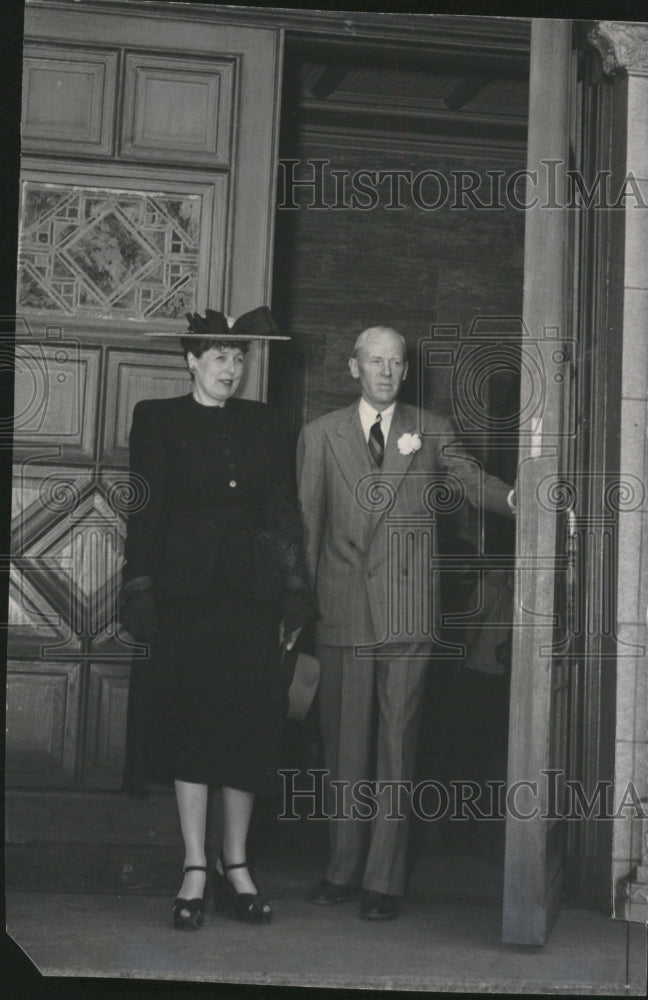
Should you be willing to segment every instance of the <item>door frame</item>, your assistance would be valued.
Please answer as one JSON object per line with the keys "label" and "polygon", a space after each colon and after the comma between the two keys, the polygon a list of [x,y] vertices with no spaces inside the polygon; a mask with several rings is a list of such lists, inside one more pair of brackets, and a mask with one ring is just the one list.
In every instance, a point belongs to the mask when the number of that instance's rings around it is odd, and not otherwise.
{"label": "door frame", "polygon": [[[424,19],[405,13],[382,14],[285,10],[269,12],[259,8],[214,8],[192,3],[157,5],[156,17],[180,23],[198,16],[225,24],[275,28],[281,46],[285,32],[311,39],[316,38],[352,45],[357,40],[386,46],[396,42],[434,53],[450,51],[458,55],[478,51],[485,36],[494,61],[528,59],[528,19],[465,17],[430,15]],[[531,67],[532,86],[529,129],[529,160],[568,155],[569,117],[574,98],[567,77],[571,63],[572,21],[532,20]],[[536,902],[545,896],[544,852],[538,852],[538,827],[531,822],[508,825],[505,870],[505,901],[504,940],[544,943],[560,893],[556,888],[553,905],[539,915]],[[525,319],[533,337],[538,326],[565,327],[566,221],[561,212],[526,213],[530,229],[525,256]],[[546,744],[545,717],[539,711],[539,701],[547,696],[547,657],[535,652],[551,627],[546,619],[543,624],[515,630],[511,729],[516,747],[508,781],[536,774],[544,759],[527,738],[530,731]],[[523,503],[531,483],[521,481],[518,552],[546,553],[555,553],[557,525],[556,516]],[[521,583],[519,595],[525,605],[549,615],[553,612],[554,590],[550,572],[533,582],[529,573]],[[86,0],[85,11],[150,17],[151,5],[131,0]],[[563,409],[560,393],[548,407],[541,431],[524,440],[531,452],[552,436],[551,423]],[[79,13],[73,0],[26,0],[27,8],[74,18]],[[232,288],[231,307],[235,315],[249,305],[244,290]],[[546,79],[555,90],[556,100],[548,103],[540,80]],[[259,279],[269,294],[271,275],[267,269]],[[541,274],[538,270],[537,246],[543,247]],[[259,380],[265,384],[265,370]]]}

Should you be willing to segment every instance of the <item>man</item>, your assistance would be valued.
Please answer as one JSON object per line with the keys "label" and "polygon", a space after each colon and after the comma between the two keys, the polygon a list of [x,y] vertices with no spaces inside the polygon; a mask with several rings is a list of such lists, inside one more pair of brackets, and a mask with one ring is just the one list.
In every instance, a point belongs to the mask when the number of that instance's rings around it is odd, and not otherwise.
{"label": "man", "polygon": [[[405,340],[396,330],[378,325],[359,335],[348,366],[361,391],[360,402],[317,419],[303,428],[298,445],[298,481],[304,522],[307,559],[318,602],[317,653],[321,667],[319,705],[327,780],[328,815],[348,817],[331,819],[330,861],[325,878],[311,893],[313,903],[332,904],[348,900],[358,882],[363,888],[360,913],[365,919],[388,920],[397,916],[397,898],[404,893],[407,829],[407,807],[397,801],[394,782],[413,779],[419,715],[426,667],[434,642],[434,613],[438,614],[438,570],[434,573],[435,535],[435,504],[448,502],[448,483],[474,503],[510,517],[509,488],[499,480],[483,475],[477,463],[464,451],[447,420],[395,401],[407,371]],[[363,789],[372,775],[377,780],[373,820],[362,819],[352,788]],[[376,741],[371,738],[375,695],[378,709]]]}

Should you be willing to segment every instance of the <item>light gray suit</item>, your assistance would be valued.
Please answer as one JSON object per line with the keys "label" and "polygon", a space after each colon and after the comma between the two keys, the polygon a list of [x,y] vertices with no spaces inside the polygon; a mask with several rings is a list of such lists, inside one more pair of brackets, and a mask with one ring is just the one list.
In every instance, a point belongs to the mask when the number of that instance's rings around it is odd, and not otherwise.
{"label": "light gray suit", "polygon": [[[319,696],[325,759],[330,779],[355,781],[371,779],[373,712],[376,694],[378,714],[375,775],[377,781],[412,780],[415,762],[419,714],[426,665],[433,647],[439,610],[436,512],[453,507],[452,489],[476,506],[511,516],[506,498],[510,488],[499,480],[483,474],[477,462],[464,450],[448,420],[397,401],[380,471],[372,463],[356,404],[328,414],[303,427],[298,444],[297,466],[308,566],[318,601],[317,650],[322,669]],[[370,824],[360,819],[331,820],[331,858],[326,877],[331,882],[347,886],[361,880],[362,888],[398,896],[404,892],[407,820],[386,819],[391,803],[389,789],[379,799],[379,812]],[[419,432],[419,449],[402,454],[407,442],[401,436]],[[328,785],[330,812],[334,799],[332,786]]]}

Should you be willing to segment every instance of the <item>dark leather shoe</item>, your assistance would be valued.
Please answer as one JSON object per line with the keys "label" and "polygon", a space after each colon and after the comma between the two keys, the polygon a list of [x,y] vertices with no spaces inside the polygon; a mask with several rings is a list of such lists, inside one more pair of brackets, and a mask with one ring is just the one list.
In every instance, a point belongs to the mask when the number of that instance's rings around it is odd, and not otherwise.
{"label": "dark leather shoe", "polygon": [[335,884],[323,878],[314,888],[311,892],[309,898],[311,902],[321,905],[327,905],[345,902],[352,898],[353,892],[353,887]]}
{"label": "dark leather shoe", "polygon": [[365,919],[380,921],[394,920],[398,915],[397,902],[396,897],[374,891],[369,891],[365,890],[362,894],[360,912],[360,916]]}

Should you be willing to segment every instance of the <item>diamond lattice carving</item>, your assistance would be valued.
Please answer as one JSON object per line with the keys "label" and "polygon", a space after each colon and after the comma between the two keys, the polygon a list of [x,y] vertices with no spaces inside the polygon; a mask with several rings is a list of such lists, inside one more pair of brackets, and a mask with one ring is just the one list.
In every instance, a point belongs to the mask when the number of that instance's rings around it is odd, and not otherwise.
{"label": "diamond lattice carving", "polygon": [[[72,633],[94,637],[111,628],[115,619],[125,531],[125,517],[113,484],[75,480],[74,474],[69,473],[43,478],[38,498],[22,513],[20,566],[29,573],[29,580],[36,594],[42,595],[42,600],[56,610]],[[47,527],[43,530],[45,518]]]}
{"label": "diamond lattice carving", "polygon": [[202,202],[201,195],[176,195],[44,184],[30,181],[24,183],[19,272],[18,301],[21,308],[66,314],[139,319],[158,317],[176,318],[194,309],[198,274]]}

